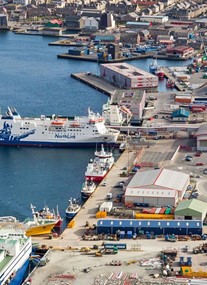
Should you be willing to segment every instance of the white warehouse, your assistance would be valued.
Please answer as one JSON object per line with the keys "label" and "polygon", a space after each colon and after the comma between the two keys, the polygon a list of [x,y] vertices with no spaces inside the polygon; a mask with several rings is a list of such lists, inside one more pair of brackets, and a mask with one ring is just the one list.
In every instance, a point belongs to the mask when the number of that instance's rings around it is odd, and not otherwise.
{"label": "white warehouse", "polygon": [[100,67],[100,76],[106,80],[119,87],[119,88],[128,89],[140,89],[149,90],[152,92],[157,90],[158,84],[158,77],[152,74],[137,68],[133,66],[126,63],[113,63],[109,64],[101,64]]}
{"label": "white warehouse", "polygon": [[125,192],[125,206],[133,205],[135,203],[147,203],[152,206],[160,207],[166,205],[170,205],[174,206],[182,199],[185,192],[190,181],[189,175],[184,173],[167,169],[154,169],[149,171],[137,172],[128,185]]}

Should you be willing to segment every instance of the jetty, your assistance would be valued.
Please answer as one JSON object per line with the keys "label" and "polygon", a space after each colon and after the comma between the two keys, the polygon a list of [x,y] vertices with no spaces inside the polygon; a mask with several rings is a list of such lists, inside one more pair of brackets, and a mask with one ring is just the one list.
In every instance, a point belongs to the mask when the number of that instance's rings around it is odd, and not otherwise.
{"label": "jetty", "polygon": [[109,96],[111,96],[114,92],[116,90],[121,88],[116,87],[110,83],[103,79],[98,76],[99,75],[92,74],[89,72],[85,73],[75,73],[71,74],[71,77],[82,82],[87,85]]}

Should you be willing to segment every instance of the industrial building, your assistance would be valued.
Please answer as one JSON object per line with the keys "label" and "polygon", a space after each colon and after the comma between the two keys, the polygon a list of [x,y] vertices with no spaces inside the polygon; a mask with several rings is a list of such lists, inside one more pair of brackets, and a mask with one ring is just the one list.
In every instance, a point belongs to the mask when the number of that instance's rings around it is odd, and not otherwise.
{"label": "industrial building", "polygon": [[145,108],[146,94],[144,90],[116,90],[112,96],[111,101],[112,99],[113,104],[118,104],[122,111],[126,113],[127,113],[129,109],[131,113],[130,116],[131,122],[137,123],[142,119],[144,108]]}
{"label": "industrial building", "polygon": [[100,67],[100,76],[106,80],[119,87],[119,88],[128,89],[144,89],[152,92],[157,90],[158,84],[158,77],[150,73],[144,71],[126,63],[112,63],[108,64],[101,64]]}
{"label": "industrial building", "polygon": [[136,203],[146,203],[150,206],[154,206],[159,207],[167,205],[175,206],[178,201],[182,199],[189,184],[190,180],[189,175],[184,173],[167,169],[155,169],[147,171],[139,172],[136,173],[126,188],[125,195],[125,205],[128,206],[132,205]]}
{"label": "industrial building", "polygon": [[198,130],[196,134],[197,146],[197,150],[200,151],[207,151],[207,124],[205,123],[201,125]]}
{"label": "industrial building", "polygon": [[126,219],[122,220],[118,219],[100,219],[97,223],[97,234],[116,234],[119,230],[122,238],[127,238],[125,237],[131,238],[135,234],[139,235],[141,232],[145,234],[148,233],[156,235],[164,235],[168,234],[183,235],[187,235],[196,234],[201,235],[203,227],[202,222],[198,220],[180,221],[182,220],[134,220]]}
{"label": "industrial building", "polygon": [[184,109],[178,109],[174,111],[171,116],[173,121],[186,122],[188,119],[190,115],[190,112]]}
{"label": "industrial building", "polygon": [[163,23],[161,24],[168,22],[169,18],[168,16],[164,16],[150,15],[144,15],[140,17],[140,18],[141,23],[142,21],[152,23]]}
{"label": "industrial building", "polygon": [[200,201],[196,199],[193,199],[189,200],[181,201],[176,208],[174,214],[175,219],[180,220],[200,220],[203,222],[206,216],[207,210],[207,203]]}

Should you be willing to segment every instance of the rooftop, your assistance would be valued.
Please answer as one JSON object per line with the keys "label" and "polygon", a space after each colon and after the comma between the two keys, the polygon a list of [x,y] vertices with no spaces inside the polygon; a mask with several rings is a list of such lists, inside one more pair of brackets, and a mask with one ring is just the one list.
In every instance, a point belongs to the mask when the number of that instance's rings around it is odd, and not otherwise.
{"label": "rooftop", "polygon": [[186,200],[179,203],[175,211],[175,213],[183,210],[190,209],[195,211],[201,213],[207,210],[207,203],[204,202],[196,199],[192,199],[190,200]]}
{"label": "rooftop", "polygon": [[189,178],[189,175],[187,174],[172,170],[166,169],[155,169],[153,170],[145,171],[141,172],[137,172],[130,182],[127,188],[137,188],[158,189],[167,191],[170,189],[178,190],[179,191],[183,191],[183,189],[186,185],[187,182]]}
{"label": "rooftop", "polygon": [[101,64],[101,66],[105,67],[125,76],[127,76],[131,78],[137,78],[137,76],[142,77],[146,77],[149,79],[147,80],[155,78],[157,81],[157,76],[151,74],[126,63],[110,63],[108,64]]}

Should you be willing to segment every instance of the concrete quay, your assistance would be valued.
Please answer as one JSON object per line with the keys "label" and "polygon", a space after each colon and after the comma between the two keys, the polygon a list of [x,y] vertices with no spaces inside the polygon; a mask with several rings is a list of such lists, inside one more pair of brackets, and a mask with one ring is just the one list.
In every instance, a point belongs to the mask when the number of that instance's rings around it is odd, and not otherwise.
{"label": "concrete quay", "polygon": [[94,74],[88,73],[77,73],[75,74],[71,74],[71,77],[82,82],[87,85],[109,96],[111,96],[114,92],[116,90],[120,88],[114,86],[108,82],[104,80],[98,76]]}
{"label": "concrete quay", "polygon": [[[87,221],[91,225],[96,224],[97,221],[96,216],[99,206],[102,202],[106,201],[106,196],[111,190],[116,183],[120,181],[127,180],[129,177],[120,177],[120,175],[123,171],[123,168],[129,168],[133,163],[137,155],[137,151],[133,151],[129,150],[125,150],[115,163],[112,168],[107,175],[104,181],[107,181],[107,185],[103,187],[103,182],[98,186],[93,194],[85,203],[82,208],[74,218],[75,226],[72,228],[66,228],[60,237],[49,240],[48,237],[33,237],[32,241],[41,244],[47,244],[47,246],[66,248],[67,247],[76,247],[83,246],[87,244],[89,245],[90,241],[82,241],[81,237],[86,231],[85,225]],[[95,242],[101,245],[103,241],[97,241]],[[92,240],[91,244],[95,244]]]}
{"label": "concrete quay", "polygon": [[184,86],[179,83],[177,79],[173,76],[169,69],[165,67],[164,69],[163,67],[164,74],[165,72],[165,77],[170,80],[174,81],[176,89],[180,91],[185,91],[185,90]]}

